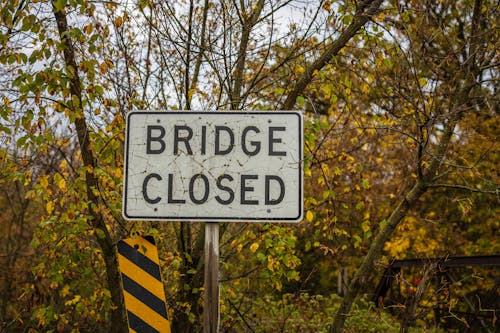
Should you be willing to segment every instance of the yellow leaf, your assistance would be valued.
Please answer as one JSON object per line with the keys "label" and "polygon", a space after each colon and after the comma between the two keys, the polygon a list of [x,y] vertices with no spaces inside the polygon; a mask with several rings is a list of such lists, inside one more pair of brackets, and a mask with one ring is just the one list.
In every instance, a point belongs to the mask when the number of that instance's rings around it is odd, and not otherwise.
{"label": "yellow leaf", "polygon": [[327,11],[330,11],[331,7],[331,2],[329,1],[325,1],[322,6],[323,9]]}
{"label": "yellow leaf", "polygon": [[31,180],[31,176],[29,172],[25,172],[25,177],[24,186],[28,186],[26,185],[30,184]]}
{"label": "yellow leaf", "polygon": [[366,94],[367,93],[370,91],[370,86],[367,84],[363,84],[361,88],[362,93]]}
{"label": "yellow leaf", "polygon": [[306,69],[302,66],[298,65],[296,65],[295,69],[295,73],[300,74],[302,74],[305,70]]}
{"label": "yellow leaf", "polygon": [[69,285],[66,284],[62,289],[60,292],[60,295],[63,297],[65,297],[70,294],[70,289]]}
{"label": "yellow leaf", "polygon": [[40,185],[45,189],[47,189],[49,183],[48,180],[48,176],[45,175],[40,178]]}
{"label": "yellow leaf", "polygon": [[66,170],[67,166],[68,165],[66,160],[64,158],[59,165],[59,168],[62,170]]}
{"label": "yellow leaf", "polygon": [[101,73],[104,74],[106,73],[108,69],[108,65],[104,62],[100,64],[99,68]]}
{"label": "yellow leaf", "polygon": [[253,254],[254,253],[256,252],[259,247],[259,244],[255,242],[250,246],[250,249]]}
{"label": "yellow leaf", "polygon": [[385,17],[385,13],[382,11],[376,18],[377,21],[383,21]]}
{"label": "yellow leaf", "polygon": [[307,221],[312,222],[314,218],[314,216],[312,212],[313,211],[308,210],[306,213],[306,217]]}
{"label": "yellow leaf", "polygon": [[63,191],[66,191],[66,180],[65,182],[64,178],[61,178],[58,183],[59,188]]}
{"label": "yellow leaf", "polygon": [[105,61],[109,68],[113,68],[114,66],[114,64],[112,60],[108,59],[105,60]]}
{"label": "yellow leaf", "polygon": [[81,300],[81,296],[79,295],[75,295],[75,297],[71,300],[65,302],[65,306],[69,306],[73,305],[77,303]]}
{"label": "yellow leaf", "polygon": [[48,202],[47,202],[46,206],[46,210],[49,215],[54,211],[54,202],[50,201]]}
{"label": "yellow leaf", "polygon": [[328,190],[324,191],[323,191],[322,195],[324,201],[325,200],[330,196],[330,191]]}
{"label": "yellow leaf", "polygon": [[93,25],[91,24],[89,24],[85,26],[83,30],[86,34],[91,34],[93,30]]}
{"label": "yellow leaf", "polygon": [[120,27],[122,25],[123,21],[122,17],[117,17],[114,22],[114,24],[117,26],[115,27]]}
{"label": "yellow leaf", "polygon": [[268,261],[267,267],[270,271],[274,271],[275,269],[275,261],[272,257],[272,256],[269,255],[267,259]]}

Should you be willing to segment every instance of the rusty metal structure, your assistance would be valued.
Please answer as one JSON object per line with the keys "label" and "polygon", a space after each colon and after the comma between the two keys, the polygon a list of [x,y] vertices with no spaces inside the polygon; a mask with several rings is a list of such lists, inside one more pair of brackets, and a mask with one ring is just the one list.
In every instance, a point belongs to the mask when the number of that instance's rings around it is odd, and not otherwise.
{"label": "rusty metal structure", "polygon": [[[386,268],[375,290],[373,301],[380,308],[388,309],[409,325],[417,319],[429,321],[429,317],[433,319],[433,324],[444,329],[457,330],[461,332],[495,332],[498,327],[498,318],[500,310],[500,296],[499,292],[500,282],[500,254],[495,255],[469,256],[462,256],[435,258],[424,258],[393,260]],[[477,285],[479,281],[489,288],[483,289]],[[425,312],[427,316],[420,315]],[[416,313],[419,308],[420,314]]]}

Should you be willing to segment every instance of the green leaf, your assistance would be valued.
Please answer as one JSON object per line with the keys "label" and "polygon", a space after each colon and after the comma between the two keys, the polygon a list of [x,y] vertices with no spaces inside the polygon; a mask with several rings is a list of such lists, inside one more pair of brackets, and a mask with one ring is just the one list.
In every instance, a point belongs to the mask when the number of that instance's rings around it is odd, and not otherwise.
{"label": "green leaf", "polygon": [[299,107],[302,107],[305,103],[305,98],[302,96],[298,96],[296,100],[297,103]]}
{"label": "green leaf", "polygon": [[96,92],[100,95],[101,95],[105,92],[104,91],[103,87],[99,85],[95,85],[94,88]]}
{"label": "green leaf", "polygon": [[388,69],[392,69],[393,67],[393,63],[389,58],[385,58],[382,60],[384,64]]}
{"label": "green leaf", "polygon": [[53,3],[54,8],[56,12],[61,11],[66,5],[67,0],[55,0]]}
{"label": "green leaf", "polygon": [[342,20],[343,22],[343,24],[348,25],[352,22],[353,16],[354,15],[348,14],[344,16]]}
{"label": "green leaf", "polygon": [[354,247],[357,248],[358,248],[362,241],[361,237],[358,235],[354,235],[353,237],[355,241],[354,243]]}
{"label": "green leaf", "polygon": [[78,107],[80,106],[80,102],[79,98],[75,95],[72,95],[72,102],[74,107]]}
{"label": "green leaf", "polygon": [[176,259],[172,261],[171,265],[174,269],[178,269],[180,268],[180,264],[179,260]]}
{"label": "green leaf", "polygon": [[147,0],[140,0],[139,5],[140,9],[142,10],[147,6],[149,5],[149,1]]}
{"label": "green leaf", "polygon": [[96,236],[100,239],[104,239],[105,237],[104,231],[100,229],[95,229],[95,232]]}

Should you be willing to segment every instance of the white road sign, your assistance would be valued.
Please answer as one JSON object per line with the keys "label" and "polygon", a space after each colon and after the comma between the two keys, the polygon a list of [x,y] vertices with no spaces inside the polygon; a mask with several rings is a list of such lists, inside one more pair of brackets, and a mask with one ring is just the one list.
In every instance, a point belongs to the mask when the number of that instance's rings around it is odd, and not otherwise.
{"label": "white road sign", "polygon": [[165,112],[132,112],[128,114],[125,152],[123,216],[130,220],[201,221],[255,221],[300,222],[303,212],[303,178],[302,174],[303,146],[303,122],[301,113],[288,111],[263,112],[203,112],[179,111]]}

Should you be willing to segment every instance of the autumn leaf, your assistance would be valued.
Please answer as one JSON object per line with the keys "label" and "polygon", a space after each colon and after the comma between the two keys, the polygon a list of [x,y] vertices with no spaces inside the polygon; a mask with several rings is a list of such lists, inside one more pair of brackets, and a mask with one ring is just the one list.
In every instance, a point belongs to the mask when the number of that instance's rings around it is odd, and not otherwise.
{"label": "autumn leaf", "polygon": [[123,22],[123,18],[120,16],[118,17],[114,20],[114,22],[115,26],[119,28],[119,26],[120,28]]}
{"label": "autumn leaf", "polygon": [[255,242],[250,246],[250,251],[253,253],[255,253],[259,247],[259,244]]}
{"label": "autumn leaf", "polygon": [[67,188],[66,186],[66,182],[64,178],[61,178],[58,182],[58,186],[61,191],[65,192]]}
{"label": "autumn leaf", "polygon": [[108,66],[106,62],[102,62],[99,66],[99,69],[102,74],[105,74],[108,70]]}
{"label": "autumn leaf", "polygon": [[50,202],[47,202],[46,206],[46,210],[49,216],[50,215],[51,215],[54,210],[55,206],[53,201],[48,201]]}
{"label": "autumn leaf", "polygon": [[40,177],[39,182],[41,186],[45,189],[47,189],[49,184],[48,180],[48,176],[47,175],[43,175],[45,176]]}
{"label": "autumn leaf", "polygon": [[310,210],[309,209],[306,213],[306,220],[310,222],[312,222],[314,218],[314,215],[312,211]]}

